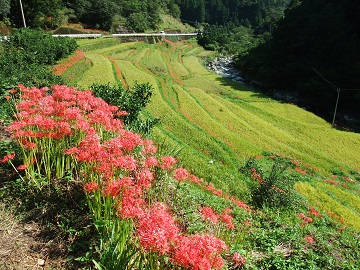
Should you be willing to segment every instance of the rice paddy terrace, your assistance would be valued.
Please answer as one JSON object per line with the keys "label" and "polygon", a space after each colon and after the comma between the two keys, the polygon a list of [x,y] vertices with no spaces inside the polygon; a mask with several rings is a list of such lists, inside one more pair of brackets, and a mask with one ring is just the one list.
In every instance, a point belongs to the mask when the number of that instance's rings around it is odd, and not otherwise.
{"label": "rice paddy terrace", "polygon": [[[248,188],[239,169],[249,157],[262,155],[265,151],[292,158],[320,176],[305,174],[295,186],[311,203],[322,210],[332,212],[348,220],[349,225],[360,231],[359,167],[360,163],[360,134],[334,129],[328,122],[305,110],[294,105],[277,101],[258,93],[250,88],[219,76],[208,70],[203,63],[212,53],[188,41],[174,43],[167,41],[151,45],[140,42],[120,43],[114,39],[78,40],[82,55],[76,62],[66,68],[62,75],[81,88],[88,88],[94,83],[122,84],[126,87],[130,87],[136,83],[150,83],[154,90],[151,102],[143,114],[161,118],[161,122],[153,131],[153,140],[166,146],[168,152],[180,150],[177,157],[185,168],[219,188],[246,201],[248,197]],[[65,64],[70,58],[59,64]]]}

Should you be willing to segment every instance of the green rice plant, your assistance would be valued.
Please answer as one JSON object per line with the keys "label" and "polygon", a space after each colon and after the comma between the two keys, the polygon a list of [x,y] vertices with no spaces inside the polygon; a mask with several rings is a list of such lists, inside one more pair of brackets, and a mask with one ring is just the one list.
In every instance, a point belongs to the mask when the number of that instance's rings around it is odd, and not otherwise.
{"label": "green rice plant", "polygon": [[114,85],[116,82],[113,73],[113,68],[111,62],[105,57],[101,55],[93,53],[85,53],[86,57],[90,59],[92,62],[92,68],[86,71],[82,78],[78,83],[79,88],[87,89],[93,84],[105,84],[110,83],[108,84]]}
{"label": "green rice plant", "polygon": [[114,46],[120,43],[121,42],[119,39],[115,38],[108,38],[104,39],[101,38],[97,39],[83,39],[77,40],[77,44],[79,45],[79,49],[85,52],[88,51],[96,50],[109,47],[110,46]]}
{"label": "green rice plant", "polygon": [[336,186],[326,183],[321,182],[317,182],[315,186],[320,188],[324,191],[330,196],[334,198],[337,202],[343,205],[348,208],[354,212],[359,216],[360,216],[360,198],[349,190],[344,189],[340,186]]}
{"label": "green rice plant", "polygon": [[[154,88],[154,94],[152,100],[146,109],[151,114],[161,118],[161,126],[156,127],[153,132],[162,140],[165,136],[169,138],[168,142],[173,145],[179,145],[184,148],[179,155],[183,165],[207,179],[219,185],[225,184],[225,189],[230,190],[236,187],[236,181],[240,181],[231,160],[244,160],[265,150],[269,150],[293,157],[305,164],[309,164],[326,175],[330,174],[334,166],[338,167],[345,166],[356,167],[359,162],[359,157],[355,149],[359,142],[358,135],[329,128],[329,124],[320,118],[293,105],[277,102],[261,94],[254,94],[252,89],[222,78],[205,69],[202,65],[201,60],[194,56],[186,56],[189,51],[197,52],[201,55],[207,55],[206,51],[202,52],[195,46],[184,42],[180,43],[155,46],[143,44],[137,44],[122,48],[124,60],[116,60],[129,85],[134,85],[136,81],[143,83],[149,82]],[[154,68],[150,73],[148,68],[159,64],[164,65],[159,74]],[[343,151],[339,151],[333,145],[335,140]],[[180,76],[183,85],[179,85],[178,76]],[[132,54],[127,53],[136,48],[136,52]],[[304,178],[310,178],[311,174],[306,174]],[[239,192],[246,196],[240,187]],[[114,56],[119,51],[114,50]],[[107,53],[111,54],[110,49]]]}
{"label": "green rice plant", "polygon": [[86,58],[82,60],[81,60],[67,70],[62,76],[64,78],[68,81],[70,85],[76,85],[78,81],[79,81],[83,78],[82,77],[86,72],[86,71],[90,69],[92,65],[90,60]]}
{"label": "green rice plant", "polygon": [[200,63],[199,59],[195,56],[186,56],[184,57],[183,58],[183,62],[184,66],[188,69],[190,73],[194,74],[207,75],[209,74],[209,71]]}
{"label": "green rice plant", "polygon": [[112,46],[108,47],[108,46],[100,49],[94,50],[97,52],[95,53],[104,54],[108,54],[112,56],[125,51],[130,51],[136,44],[136,42],[132,42],[130,43],[124,43],[116,44]]}
{"label": "green rice plant", "polygon": [[295,186],[296,190],[305,196],[309,202],[313,205],[315,205],[320,208],[320,209],[329,213],[334,213],[338,216],[343,218],[348,225],[352,227],[358,231],[360,230],[360,219],[359,215],[340,203],[335,199],[329,195],[323,190],[319,187],[317,187],[316,183],[312,185],[310,183],[298,182]]}
{"label": "green rice plant", "polygon": [[173,53],[174,54],[170,54],[170,62],[174,69],[174,71],[178,76],[183,77],[187,76],[189,75],[189,71],[184,67],[184,65],[179,62],[178,55]]}
{"label": "green rice plant", "polygon": [[162,54],[160,50],[156,50],[148,53],[146,57],[144,58],[142,62],[144,66],[152,72],[156,74],[163,74],[167,73],[167,67],[162,57]]}
{"label": "green rice plant", "polygon": [[[150,49],[151,48],[141,48],[143,49],[138,49],[135,53],[130,56],[128,60],[130,60],[134,62],[138,63],[142,62],[143,58],[149,53]],[[125,58],[124,60],[126,60]]]}

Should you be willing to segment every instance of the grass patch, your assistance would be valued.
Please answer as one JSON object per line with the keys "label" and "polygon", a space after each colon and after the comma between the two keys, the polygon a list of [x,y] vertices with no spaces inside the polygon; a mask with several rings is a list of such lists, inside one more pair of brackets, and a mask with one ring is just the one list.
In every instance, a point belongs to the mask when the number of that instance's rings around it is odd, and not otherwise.
{"label": "grass patch", "polygon": [[116,83],[113,73],[113,68],[111,63],[106,57],[96,53],[85,53],[86,57],[91,60],[92,64],[91,68],[85,72],[82,78],[78,83],[79,87],[84,89],[88,88],[93,84],[101,84],[101,83],[105,84],[109,83],[112,85]]}
{"label": "grass patch", "polygon": [[340,220],[344,220],[344,222],[358,231],[360,231],[360,218],[358,214],[340,203],[333,197],[326,193],[326,188],[325,190],[321,188],[321,184],[317,183],[312,184],[308,183],[300,182],[295,185],[296,190],[302,194],[308,199],[310,203],[318,207],[324,211],[328,213],[329,216],[333,216],[335,214]]}

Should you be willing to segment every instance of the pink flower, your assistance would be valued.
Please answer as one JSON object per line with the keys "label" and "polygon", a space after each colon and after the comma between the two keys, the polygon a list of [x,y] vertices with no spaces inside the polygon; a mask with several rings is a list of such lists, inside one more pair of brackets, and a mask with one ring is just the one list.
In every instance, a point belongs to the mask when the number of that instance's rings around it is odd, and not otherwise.
{"label": "pink flower", "polygon": [[151,187],[152,184],[151,183],[154,179],[154,177],[152,173],[149,169],[144,169],[140,171],[137,176],[138,178],[138,185],[141,187],[147,188],[147,189]]}
{"label": "pink flower", "polygon": [[231,209],[229,208],[225,208],[221,214],[220,216],[221,220],[225,223],[227,228],[232,229],[236,228],[235,227],[232,221],[233,219],[233,217],[229,214],[231,211]]}
{"label": "pink flower", "polygon": [[315,208],[311,207],[310,208],[309,213],[316,217],[322,217],[322,216],[319,211],[318,212]]}
{"label": "pink flower", "polygon": [[305,219],[306,215],[302,213],[300,213],[299,212],[298,217],[303,219],[304,217]]}
{"label": "pink flower", "polygon": [[310,236],[305,236],[304,239],[307,243],[311,243],[309,244],[315,243],[315,240]]}
{"label": "pink flower", "polygon": [[209,235],[195,235],[190,237],[183,236],[179,236],[176,240],[175,245],[175,249],[173,257],[174,261],[187,268],[194,270],[201,270],[220,269],[223,267],[224,261],[220,256],[223,251],[227,250],[226,244],[221,240],[213,236]]}
{"label": "pink flower", "polygon": [[171,156],[165,156],[161,159],[162,161],[161,168],[166,169],[171,169],[173,165],[177,162],[175,158]]}
{"label": "pink flower", "polygon": [[24,164],[19,166],[16,168],[18,171],[26,170],[29,166],[28,164]]}
{"label": "pink flower", "polygon": [[0,160],[0,164],[2,163],[6,163],[11,160],[13,160],[15,156],[15,152],[8,154],[1,159]]}
{"label": "pink flower", "polygon": [[118,196],[121,190],[121,183],[118,181],[113,180],[108,182],[107,183],[106,187],[103,194],[108,195],[114,198],[114,197]]}
{"label": "pink flower", "polygon": [[127,219],[131,218],[131,219],[142,216],[144,213],[143,206],[145,205],[145,201],[141,198],[142,193],[142,189],[139,187],[134,187],[132,188],[128,188],[123,191],[121,204],[118,209],[118,213],[124,218]]}
{"label": "pink flower", "polygon": [[90,193],[94,192],[95,191],[99,189],[97,188],[99,188],[97,183],[95,182],[89,182],[91,183],[87,183],[84,187],[85,192]]}
{"label": "pink flower", "polygon": [[145,161],[145,166],[148,168],[150,168],[158,165],[158,160],[154,157],[148,157]]}
{"label": "pink flower", "polygon": [[149,154],[156,153],[157,151],[156,147],[154,145],[153,141],[149,140],[144,140],[143,144],[144,146],[144,150],[145,154]]}
{"label": "pink flower", "polygon": [[189,174],[186,169],[181,168],[177,168],[179,169],[176,169],[174,175],[175,179],[179,180],[177,181],[186,180],[188,178]]}
{"label": "pink flower", "polygon": [[313,219],[310,217],[305,217],[304,220],[305,223],[309,223],[313,222]]}
{"label": "pink flower", "polygon": [[178,236],[179,230],[175,223],[174,219],[172,217],[167,211],[166,207],[162,204],[159,203],[154,205],[151,210],[140,217],[138,228],[138,235],[140,244],[147,250],[158,252],[161,254],[164,254],[169,252],[172,246],[172,244]]}
{"label": "pink flower", "polygon": [[203,207],[200,212],[202,217],[206,220],[210,221],[212,224],[216,224],[218,221],[218,217],[210,207]]}
{"label": "pink flower", "polygon": [[246,263],[246,258],[242,256],[237,252],[236,251],[233,255],[233,260],[236,266],[239,267],[240,267]]}

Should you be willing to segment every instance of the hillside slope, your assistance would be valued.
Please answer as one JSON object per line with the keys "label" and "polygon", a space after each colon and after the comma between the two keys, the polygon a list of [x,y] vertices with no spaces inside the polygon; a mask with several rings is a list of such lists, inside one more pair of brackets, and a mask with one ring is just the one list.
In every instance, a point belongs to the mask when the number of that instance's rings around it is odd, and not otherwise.
{"label": "hillside slope", "polygon": [[[248,189],[243,176],[238,170],[249,157],[261,155],[264,151],[275,153],[292,158],[327,177],[331,176],[342,170],[348,173],[357,175],[360,158],[360,134],[333,129],[330,124],[313,114],[292,104],[278,102],[260,94],[248,87],[218,76],[206,69],[202,63],[212,53],[190,42],[173,43],[169,41],[152,45],[141,43],[117,44],[110,47],[101,48],[101,40],[96,40],[99,49],[86,52],[84,56],[94,63],[77,84],[85,89],[96,82],[122,83],[126,86],[131,86],[137,83],[150,83],[154,89],[154,93],[146,113],[161,118],[161,123],[153,132],[156,141],[165,143],[169,149],[181,149],[178,156],[184,166],[200,177],[229,193],[246,200],[250,200]],[[332,192],[325,186],[319,186],[314,178],[298,189],[306,196],[312,187],[318,193],[325,192],[324,196]],[[358,185],[351,189],[344,188],[345,195],[357,194]],[[333,192],[327,201],[328,206],[323,209],[331,209],[331,203],[337,200]],[[87,49],[90,41],[79,41],[80,48]],[[308,198],[318,206],[318,199],[309,194]],[[96,72],[97,76],[89,75]],[[355,216],[358,211],[353,209]],[[342,215],[340,209],[337,214]]]}

